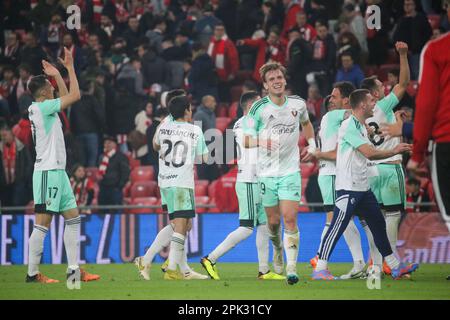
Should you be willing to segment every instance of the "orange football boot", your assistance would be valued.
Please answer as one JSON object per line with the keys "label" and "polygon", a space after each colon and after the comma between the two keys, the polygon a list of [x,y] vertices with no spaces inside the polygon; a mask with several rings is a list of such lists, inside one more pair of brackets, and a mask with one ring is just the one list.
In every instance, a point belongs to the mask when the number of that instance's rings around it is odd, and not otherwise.
{"label": "orange football boot", "polygon": [[100,278],[100,276],[95,274],[91,274],[84,270],[85,269],[80,268],[81,277],[81,281],[86,282],[99,280]]}
{"label": "orange football boot", "polygon": [[389,275],[391,275],[391,269],[386,262],[385,260],[383,263],[383,270],[384,274]]}
{"label": "orange football boot", "polygon": [[35,282],[47,284],[54,283],[59,283],[59,280],[49,278],[41,273],[39,273],[34,276],[31,277],[27,275],[26,280],[26,282]]}
{"label": "orange football boot", "polygon": [[310,264],[314,270],[316,268],[318,260],[318,256],[317,255],[311,259],[310,260]]}

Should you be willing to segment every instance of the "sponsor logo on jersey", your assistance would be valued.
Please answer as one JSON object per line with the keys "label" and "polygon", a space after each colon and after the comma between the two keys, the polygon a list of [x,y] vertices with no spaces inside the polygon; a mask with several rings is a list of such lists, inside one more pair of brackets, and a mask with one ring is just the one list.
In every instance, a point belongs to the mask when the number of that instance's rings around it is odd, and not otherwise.
{"label": "sponsor logo on jersey", "polygon": [[271,129],[271,133],[277,135],[286,134],[290,134],[296,131],[296,127],[295,123],[293,123],[288,125],[283,124],[279,124],[272,127]]}

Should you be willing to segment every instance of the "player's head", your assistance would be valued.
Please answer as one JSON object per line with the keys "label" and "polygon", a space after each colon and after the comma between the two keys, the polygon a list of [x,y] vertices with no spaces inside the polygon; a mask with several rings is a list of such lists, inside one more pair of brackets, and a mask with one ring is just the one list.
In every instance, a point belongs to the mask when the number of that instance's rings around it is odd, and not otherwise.
{"label": "player's head", "polygon": [[350,94],[350,104],[353,111],[361,115],[365,119],[369,118],[373,116],[374,109],[376,102],[375,98],[370,94],[369,90],[365,89],[357,89]]}
{"label": "player's head", "polygon": [[264,89],[268,91],[272,95],[276,96],[280,96],[284,94],[286,87],[287,82],[286,79],[286,70],[280,63],[276,62],[271,62],[263,65],[259,70],[261,78],[263,82]]}
{"label": "player's head", "polygon": [[240,100],[240,107],[242,108],[244,115],[247,114],[251,107],[253,103],[261,98],[258,92],[254,91],[250,91],[241,95]]}
{"label": "player's head", "polygon": [[165,105],[168,107],[171,99],[172,100],[175,97],[179,96],[186,95],[186,94],[185,90],[181,89],[174,89],[170,91],[169,91],[166,96],[165,101]]}
{"label": "player's head", "polygon": [[330,96],[330,100],[331,108],[334,109],[348,109],[350,108],[349,99],[351,93],[356,89],[352,83],[347,81],[340,81],[342,82],[337,82],[333,85],[333,89],[331,94]]}
{"label": "player's head", "polygon": [[53,87],[45,75],[39,75],[31,78],[28,83],[28,88],[32,95],[36,101],[48,99],[53,99],[54,88]]}
{"label": "player's head", "polygon": [[187,96],[185,95],[181,95],[183,96],[177,96],[170,100],[169,105],[169,109],[171,116],[172,114],[173,119],[177,120],[181,119],[186,121],[190,121],[192,117],[192,110],[191,105]]}
{"label": "player's head", "polygon": [[370,76],[372,77],[365,78],[361,83],[360,88],[369,90],[371,94],[375,97],[377,101],[383,99],[385,96],[385,88],[382,82],[375,76]]}

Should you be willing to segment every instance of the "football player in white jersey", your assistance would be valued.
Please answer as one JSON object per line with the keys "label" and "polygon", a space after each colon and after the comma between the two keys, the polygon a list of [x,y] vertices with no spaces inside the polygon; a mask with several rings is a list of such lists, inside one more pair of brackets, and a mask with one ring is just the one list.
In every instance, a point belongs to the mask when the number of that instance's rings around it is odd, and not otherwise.
{"label": "football player in white jersey", "polygon": [[[134,262],[138,269],[140,276],[145,280],[150,280],[150,275],[151,263],[153,262],[154,258],[162,249],[170,244],[175,228],[173,221],[172,221],[162,229],[159,232],[144,256],[137,257]],[[187,263],[187,248],[185,247],[183,252],[183,256],[180,263],[181,263],[182,277],[186,280],[203,280],[209,278],[206,276],[198,273],[192,270]],[[181,89],[175,89],[168,92],[165,98],[167,108],[173,98],[185,95],[185,91]],[[173,121],[173,117],[170,113],[161,123],[159,127],[156,130],[153,140],[153,144],[157,143],[159,131],[162,125],[166,124]],[[161,197],[163,213],[167,213],[168,209],[167,205],[167,201],[162,192],[161,193]],[[170,260],[166,259],[161,268],[162,272],[166,272],[169,264]],[[161,189],[164,186],[161,178],[158,174],[158,184]],[[189,219],[187,229],[189,232],[192,226],[191,219]],[[160,168],[166,163],[160,158],[159,163]]]}
{"label": "football player in white jersey", "polygon": [[[373,116],[367,119],[366,123],[373,131],[373,135],[369,136],[371,141],[377,150],[388,150],[393,148],[401,142],[401,138],[397,137],[383,137],[380,130],[381,125],[395,123],[396,119],[393,109],[396,107],[404,95],[408,86],[410,79],[410,73],[407,56],[408,54],[408,45],[403,42],[397,42],[395,45],[400,57],[400,71],[399,82],[392,90],[389,95],[385,96],[383,83],[375,77],[365,78],[361,84],[361,88],[369,90],[377,101]],[[370,178],[370,184],[373,191],[384,212],[386,221],[388,237],[394,253],[396,252],[398,229],[401,216],[401,212],[405,209],[406,198],[405,183],[405,178],[402,166],[402,155],[399,154],[389,158],[375,161],[373,161],[379,174]],[[389,269],[385,263],[382,268],[385,273],[389,274]],[[381,264],[381,261],[372,261],[376,265]],[[380,260],[380,255],[377,254],[376,260]]]}
{"label": "football player in white jersey", "polygon": [[210,253],[201,259],[201,263],[212,279],[218,280],[220,279],[216,264],[217,260],[241,242],[251,236],[255,227],[257,228],[256,239],[256,243],[258,255],[259,269],[258,279],[265,280],[284,280],[285,277],[270,271],[269,264],[269,236],[267,226],[267,217],[261,202],[261,198],[256,171],[257,159],[257,148],[244,148],[243,123],[250,108],[254,102],[260,99],[259,93],[251,91],[241,95],[240,103],[244,116],[239,119],[235,124],[233,130],[238,152],[238,171],[236,183],[236,192],[239,204],[239,227],[228,235],[225,240],[221,243]]}
{"label": "football player in white jersey", "polygon": [[[69,49],[64,48],[64,60],[59,60],[68,71],[70,83],[70,91],[68,91],[63,79],[57,69],[48,62],[43,60],[42,64],[45,75],[41,75],[31,78],[27,86],[35,100],[28,109],[31,124],[33,141],[36,152],[36,159],[33,176],[33,194],[36,216],[33,231],[29,240],[28,272],[26,278],[26,282],[54,283],[59,281],[47,277],[39,272],[39,264],[43,253],[44,241],[54,215],[62,214],[65,220],[64,241],[68,263],[67,276],[70,281],[87,281],[98,280],[100,276],[91,274],[79,268],[78,261],[78,241],[81,220],[74,195],[66,171],[66,152],[62,126],[58,113],[80,99],[80,92],[74,68],[72,55]],[[47,77],[52,77],[57,82],[60,98],[54,99],[54,89]]]}
{"label": "football player in white jersey", "polygon": [[[269,92],[267,96],[255,102],[250,110],[244,125],[245,141],[245,147],[258,147],[258,165],[257,170],[262,196],[262,203],[266,211],[270,236],[274,249],[274,268],[276,273],[282,273],[283,263],[282,245],[285,250],[287,259],[286,272],[288,284],[295,284],[299,280],[296,268],[299,249],[300,236],[297,224],[298,205],[301,198],[300,153],[298,145],[300,133],[300,123],[309,145],[309,149],[312,153],[316,148],[313,126],[309,119],[305,101],[297,96],[286,96],[286,70],[281,64],[269,62],[260,68],[260,72],[264,88]],[[281,239],[281,215],[284,220],[284,234],[283,245]]]}
{"label": "football player in white jersey", "polygon": [[[321,241],[326,233],[332,220],[334,207],[336,196],[335,182],[336,176],[336,155],[338,132],[340,126],[343,121],[348,118],[351,113],[351,107],[349,103],[349,96],[355,89],[352,82],[335,82],[330,98],[330,104],[333,110],[326,113],[322,118],[318,135],[319,149],[314,153],[314,157],[319,160],[319,174],[318,181],[322,196],[325,210],[327,213],[326,223],[321,235]],[[344,237],[349,248],[353,259],[354,265],[351,271],[340,278],[343,279],[357,278],[363,275],[363,271],[365,266],[360,234],[352,218],[344,232]],[[310,260],[311,265],[315,268],[318,258],[317,256]]]}
{"label": "football player in white jersey", "polygon": [[352,107],[352,113],[350,117],[343,121],[339,129],[336,165],[336,200],[333,219],[320,247],[317,265],[312,275],[312,280],[333,280],[337,279],[329,272],[327,263],[337,242],[344,231],[353,215],[357,213],[364,217],[373,235],[376,246],[392,270],[392,276],[395,280],[418,269],[418,264],[405,265],[399,261],[393,252],[386,233],[386,224],[377,201],[369,186],[369,160],[384,159],[411,150],[411,145],[400,143],[395,148],[386,150],[376,150],[370,143],[365,125],[366,119],[374,115],[375,100],[368,90],[360,89],[354,91],[350,96],[350,103]]}

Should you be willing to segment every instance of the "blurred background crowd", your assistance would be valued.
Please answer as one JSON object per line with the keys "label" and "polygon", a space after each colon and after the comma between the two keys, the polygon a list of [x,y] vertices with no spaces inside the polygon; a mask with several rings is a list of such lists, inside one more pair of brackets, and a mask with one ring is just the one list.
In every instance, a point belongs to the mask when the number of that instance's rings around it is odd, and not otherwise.
{"label": "blurred background crowd", "polygon": [[[335,81],[351,81],[357,88],[364,77],[375,75],[384,83],[387,93],[399,80],[398,55],[393,48],[396,41],[405,41],[408,45],[412,81],[407,93],[396,109],[404,111],[404,121],[412,125],[421,51],[426,42],[449,30],[450,25],[440,1],[416,0],[193,0],[2,0],[0,11],[0,190],[2,206],[21,206],[30,203],[34,152],[27,109],[33,100],[25,85],[30,77],[42,73],[41,60],[45,59],[57,65],[65,46],[72,51],[82,94],[81,100],[59,115],[63,123],[67,152],[67,168],[79,204],[158,204],[159,194],[157,187],[158,158],[151,145],[156,127],[168,113],[165,103],[167,91],[180,88],[187,92],[195,109],[194,120],[202,121],[202,131],[215,127],[224,133],[243,114],[237,102],[243,92],[262,89],[258,68],[268,61],[277,61],[286,66],[289,78],[287,90],[306,99],[310,117],[317,128],[326,109],[323,102]],[[231,182],[236,169],[234,164],[220,165],[215,164],[196,168],[196,194],[198,203],[216,205],[208,211],[236,211],[238,205],[232,201]],[[302,164],[303,203],[321,201],[317,183],[317,166],[313,163]],[[409,177],[407,184],[408,199],[412,202],[426,202],[433,198],[430,179],[422,177]],[[68,30],[66,8],[74,3],[81,9],[81,29]],[[366,10],[369,5],[378,5],[381,10],[381,29],[368,29]],[[101,167],[106,155],[113,149],[118,151]],[[306,145],[303,138],[298,144]]]}

